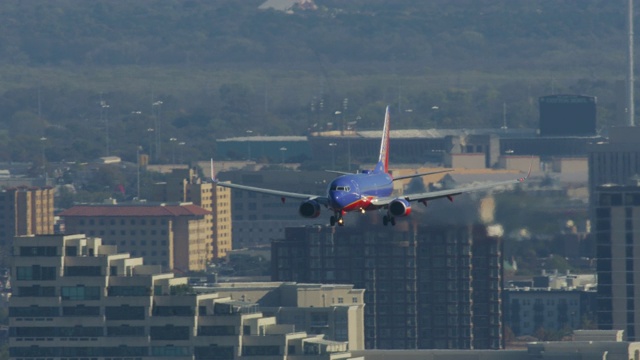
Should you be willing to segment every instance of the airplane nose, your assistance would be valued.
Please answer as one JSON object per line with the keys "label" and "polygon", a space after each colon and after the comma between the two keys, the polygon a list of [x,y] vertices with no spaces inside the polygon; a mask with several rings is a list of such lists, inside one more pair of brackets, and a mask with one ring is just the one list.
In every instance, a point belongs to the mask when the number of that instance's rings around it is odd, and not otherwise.
{"label": "airplane nose", "polygon": [[331,204],[334,209],[339,209],[343,207],[346,205],[345,200],[346,200],[344,194],[340,192],[336,191],[331,191],[330,196]]}
{"label": "airplane nose", "polygon": [[337,209],[341,209],[345,207],[354,201],[353,196],[353,195],[348,193],[336,191],[334,191],[330,193],[330,199],[332,207],[337,210]]}

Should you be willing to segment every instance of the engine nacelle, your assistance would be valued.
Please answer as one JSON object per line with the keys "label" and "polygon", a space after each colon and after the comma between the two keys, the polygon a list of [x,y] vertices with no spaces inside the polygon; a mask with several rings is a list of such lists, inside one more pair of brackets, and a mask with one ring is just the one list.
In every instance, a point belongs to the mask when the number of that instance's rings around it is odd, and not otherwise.
{"label": "engine nacelle", "polygon": [[408,216],[411,212],[411,205],[407,199],[399,198],[392,201],[389,205],[389,212],[393,217]]}
{"label": "engine nacelle", "polygon": [[309,218],[315,218],[319,216],[320,214],[320,205],[317,201],[313,200],[309,200],[302,202],[299,208],[299,213],[302,217]]}

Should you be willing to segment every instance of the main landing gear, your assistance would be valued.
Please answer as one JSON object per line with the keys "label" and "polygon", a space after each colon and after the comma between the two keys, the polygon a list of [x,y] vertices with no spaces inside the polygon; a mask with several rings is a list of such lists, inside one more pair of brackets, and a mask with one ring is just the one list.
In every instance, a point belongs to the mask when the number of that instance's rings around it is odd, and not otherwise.
{"label": "main landing gear", "polygon": [[394,217],[390,215],[384,215],[383,218],[383,225],[386,226],[390,223],[393,227],[394,226],[396,225],[395,217]]}
{"label": "main landing gear", "polygon": [[344,223],[343,214],[339,212],[336,212],[335,215],[330,217],[330,224],[331,226],[335,226],[337,224],[340,226],[344,226]]}

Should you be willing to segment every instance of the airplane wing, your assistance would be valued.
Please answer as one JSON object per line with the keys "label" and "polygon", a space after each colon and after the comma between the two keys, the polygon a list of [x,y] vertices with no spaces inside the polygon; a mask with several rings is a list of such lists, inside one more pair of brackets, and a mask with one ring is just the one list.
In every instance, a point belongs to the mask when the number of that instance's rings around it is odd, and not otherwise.
{"label": "airplane wing", "polygon": [[[424,201],[442,198],[446,197],[450,199],[454,196],[469,192],[485,190],[505,185],[515,184],[523,182],[529,177],[530,172],[526,177],[516,179],[482,184],[471,186],[429,192],[404,195],[400,197],[410,202],[417,201]],[[382,207],[387,205],[399,197],[384,197],[371,200],[371,204],[377,207]]]}
{"label": "airplane wing", "polygon": [[278,196],[284,198],[289,198],[305,200],[315,200],[319,203],[323,205],[328,205],[328,201],[327,197],[310,194],[299,193],[283,191],[237,184],[232,183],[225,181],[221,181],[215,178],[213,168],[213,160],[211,160],[211,178],[212,182],[218,186],[241,190],[245,191],[265,194],[269,195]]}
{"label": "airplane wing", "polygon": [[[437,171],[420,173],[395,177],[394,176],[393,181],[423,176],[436,174],[455,171],[453,170],[455,169],[448,169],[444,170],[441,170]],[[355,173],[332,170],[325,170],[325,172],[327,172],[342,175],[350,175]]]}
{"label": "airplane wing", "polygon": [[214,180],[214,184],[218,186],[247,191],[252,192],[260,193],[277,196],[288,198],[303,199],[314,199],[318,200],[325,197],[316,195],[283,191],[249,186]]}
{"label": "airplane wing", "polygon": [[393,178],[393,182],[394,181],[411,178],[423,176],[436,174],[455,171],[453,170],[455,169],[448,169],[444,170],[441,170],[437,171],[420,173],[395,177]]}

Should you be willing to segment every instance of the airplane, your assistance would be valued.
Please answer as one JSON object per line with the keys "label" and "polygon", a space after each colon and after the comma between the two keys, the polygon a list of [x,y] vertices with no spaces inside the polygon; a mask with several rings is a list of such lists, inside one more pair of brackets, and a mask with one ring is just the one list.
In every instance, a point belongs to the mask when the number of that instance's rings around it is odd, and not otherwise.
{"label": "airplane", "polygon": [[344,226],[344,215],[349,212],[364,212],[374,210],[386,210],[383,220],[383,226],[396,224],[396,217],[410,216],[412,202],[419,202],[426,206],[428,201],[447,197],[452,202],[454,196],[469,192],[489,189],[499,186],[519,183],[525,181],[531,173],[531,166],[526,177],[465,187],[397,196],[392,196],[394,181],[410,178],[452,171],[451,169],[422,173],[394,177],[389,172],[388,162],[389,154],[389,107],[387,105],[384,123],[378,162],[373,170],[363,170],[358,173],[331,172],[341,174],[331,182],[325,196],[275,190],[226,182],[215,178],[213,159],[211,159],[211,180],[218,186],[234,189],[277,196],[281,197],[283,202],[287,198],[302,200],[298,213],[305,218],[315,218],[320,215],[322,205],[334,214],[330,216],[330,226]]}

